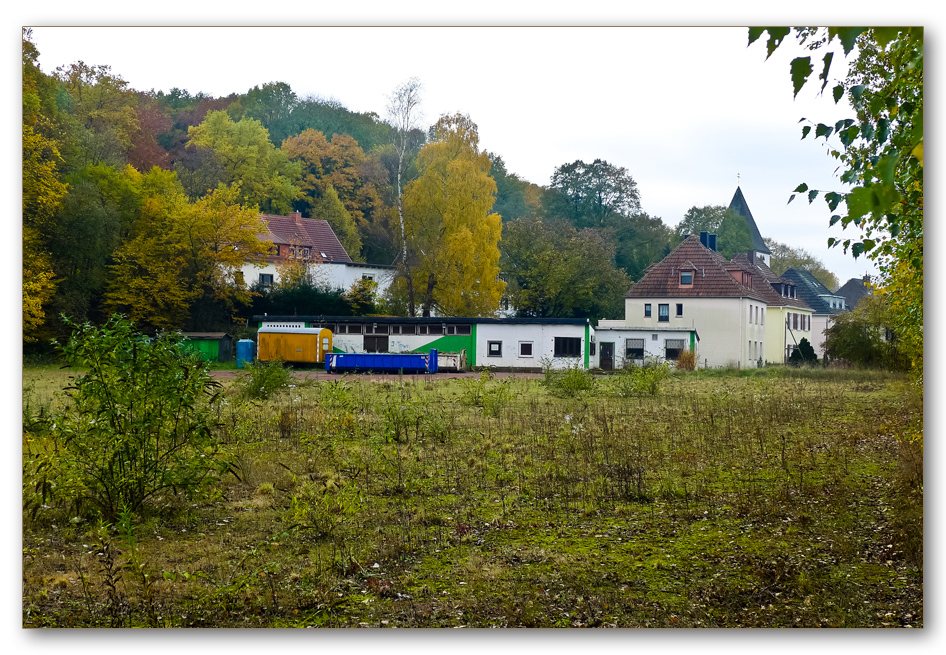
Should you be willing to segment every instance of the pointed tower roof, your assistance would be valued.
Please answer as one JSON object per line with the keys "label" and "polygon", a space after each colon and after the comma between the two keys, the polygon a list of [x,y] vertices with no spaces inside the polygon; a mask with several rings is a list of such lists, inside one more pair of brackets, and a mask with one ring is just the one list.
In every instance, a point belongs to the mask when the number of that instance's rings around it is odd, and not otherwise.
{"label": "pointed tower roof", "polygon": [[745,199],[740,187],[738,185],[729,208],[745,218],[748,225],[752,243],[752,249],[763,254],[771,254],[771,252],[765,244],[763,239]]}

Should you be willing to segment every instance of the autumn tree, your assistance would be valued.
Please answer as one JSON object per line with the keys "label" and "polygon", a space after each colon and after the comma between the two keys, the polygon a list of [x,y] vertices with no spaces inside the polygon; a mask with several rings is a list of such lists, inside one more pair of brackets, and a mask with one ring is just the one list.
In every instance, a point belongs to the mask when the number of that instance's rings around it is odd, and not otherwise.
{"label": "autumn tree", "polygon": [[827,269],[822,261],[804,249],[792,247],[769,238],[764,238],[765,244],[771,252],[771,261],[769,266],[773,272],[780,275],[790,268],[807,270],[827,288],[831,290],[838,290],[839,282],[837,278],[831,271]]}
{"label": "autumn tree", "polygon": [[235,122],[224,112],[212,110],[201,124],[188,130],[189,139],[188,147],[209,149],[226,172],[225,185],[230,186],[238,183],[241,190],[240,204],[257,205],[264,213],[287,214],[292,211],[292,203],[299,195],[299,189],[296,185],[300,175],[299,165],[289,161],[286,154],[274,147],[267,131],[258,120],[247,118]]}
{"label": "autumn tree", "polygon": [[57,68],[54,74],[59,79],[67,93],[68,103],[67,111],[74,120],[72,130],[77,147],[70,151],[69,162],[77,168],[90,164],[106,163],[116,167],[123,166],[132,147],[132,140],[138,131],[137,96],[125,80],[111,72],[111,67],[106,65],[89,65],[79,61],[70,65]]}
{"label": "autumn tree", "polygon": [[623,269],[631,280],[639,280],[647,267],[661,260],[670,253],[674,245],[673,231],[658,217],[652,216],[642,211],[627,217],[621,217],[602,232],[614,246],[614,266],[618,269]]}
{"label": "autumn tree", "polygon": [[361,242],[356,223],[341,201],[333,186],[329,185],[315,203],[311,210],[310,217],[327,221],[350,257],[355,261],[360,261]]}
{"label": "autumn tree", "polygon": [[376,185],[384,183],[385,173],[378,162],[366,156],[356,141],[349,135],[334,134],[330,142],[320,131],[308,129],[298,135],[287,139],[283,143],[281,149],[293,161],[301,166],[302,175],[299,185],[303,195],[296,201],[296,207],[307,210],[312,217],[318,206],[323,205],[328,189],[332,188],[357,228],[355,238],[349,240],[353,246],[357,241],[358,249],[348,251],[352,257],[360,260],[361,235],[371,233],[373,225],[384,220],[384,205]]}
{"label": "autumn tree", "polygon": [[240,204],[239,188],[219,188],[192,204],[174,174],[157,168],[138,178],[142,201],[140,218],[131,235],[116,251],[105,293],[105,309],[125,314],[144,329],[175,329],[224,322],[236,306],[249,303],[250,296],[238,273],[245,263],[261,260],[268,247],[258,239],[260,224],[257,209]]}
{"label": "autumn tree", "polygon": [[599,318],[623,314],[624,294],[632,283],[624,271],[613,266],[614,246],[599,231],[587,228],[580,231],[565,221],[546,222],[539,218],[523,218],[504,223],[503,230],[501,269],[508,284],[506,296],[518,317]]}
{"label": "autumn tree", "polygon": [[418,299],[424,316],[429,316],[433,310],[445,315],[486,316],[494,314],[498,308],[505,283],[499,279],[499,244],[501,232],[501,216],[490,212],[495,200],[496,185],[489,174],[490,164],[488,156],[479,151],[477,127],[468,116],[457,114],[440,117],[433,130],[433,140],[425,145],[418,155],[419,177],[406,187],[403,198],[408,271],[417,298],[409,298],[409,310],[412,316]]}
{"label": "autumn tree", "polygon": [[58,118],[55,97],[55,81],[43,74],[38,65],[38,51],[32,42],[30,30],[23,31],[22,74],[23,91],[22,132],[22,216],[23,224],[22,261],[22,281],[23,339],[27,342],[36,341],[38,331],[46,318],[45,307],[54,295],[56,283],[48,246],[49,235],[55,224],[54,218],[68,189],[61,177],[62,158],[59,143],[56,138]]}

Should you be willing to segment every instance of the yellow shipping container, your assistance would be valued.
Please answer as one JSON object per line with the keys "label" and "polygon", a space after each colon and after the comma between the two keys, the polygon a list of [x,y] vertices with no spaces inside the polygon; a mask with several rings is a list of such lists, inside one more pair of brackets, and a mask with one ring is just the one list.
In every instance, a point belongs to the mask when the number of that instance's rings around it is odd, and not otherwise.
{"label": "yellow shipping container", "polygon": [[258,331],[258,361],[271,361],[278,358],[286,362],[316,364],[322,364],[325,360],[325,353],[332,353],[332,332],[326,328],[285,328],[263,327]]}

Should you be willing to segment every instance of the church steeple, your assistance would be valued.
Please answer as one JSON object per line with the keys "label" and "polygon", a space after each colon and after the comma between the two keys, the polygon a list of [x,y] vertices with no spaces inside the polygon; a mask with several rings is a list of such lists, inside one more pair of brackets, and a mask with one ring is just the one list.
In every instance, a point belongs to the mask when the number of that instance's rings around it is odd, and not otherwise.
{"label": "church steeple", "polygon": [[760,259],[768,265],[771,259],[771,252],[765,244],[739,185],[737,183],[737,188],[730,204],[729,208],[741,216],[746,220],[750,233],[752,244],[752,256]]}

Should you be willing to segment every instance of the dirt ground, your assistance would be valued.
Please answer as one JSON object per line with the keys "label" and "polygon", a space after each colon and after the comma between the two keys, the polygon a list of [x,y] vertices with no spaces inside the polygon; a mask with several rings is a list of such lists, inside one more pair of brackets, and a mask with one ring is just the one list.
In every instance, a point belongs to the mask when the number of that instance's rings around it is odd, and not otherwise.
{"label": "dirt ground", "polygon": [[[480,376],[480,372],[440,372],[428,375],[418,374],[404,375],[375,373],[347,373],[353,379],[379,381],[395,381],[400,380],[421,381],[427,379],[435,379],[476,378]],[[321,369],[293,369],[292,374],[295,379],[302,380],[325,381],[335,381],[341,378],[343,374],[329,373]],[[507,372],[494,372],[495,378],[503,378],[510,377],[526,379],[537,379],[543,377],[541,373]],[[217,370],[210,373],[214,379],[226,380],[238,377],[244,371],[238,370]]]}

